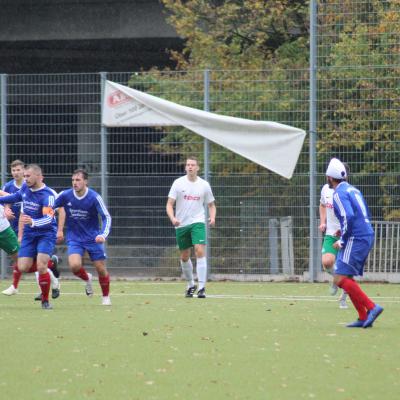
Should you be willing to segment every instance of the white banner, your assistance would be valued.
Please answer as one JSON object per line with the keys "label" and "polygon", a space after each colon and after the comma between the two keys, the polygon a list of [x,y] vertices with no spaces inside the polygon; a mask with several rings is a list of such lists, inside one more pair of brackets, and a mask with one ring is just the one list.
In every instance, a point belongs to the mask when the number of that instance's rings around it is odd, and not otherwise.
{"label": "white banner", "polygon": [[106,81],[105,93],[102,114],[102,122],[106,127],[182,126],[286,178],[291,178],[294,170],[305,138],[306,131],[290,126],[273,122],[251,120],[220,115],[180,105],[142,92],[110,81]]}

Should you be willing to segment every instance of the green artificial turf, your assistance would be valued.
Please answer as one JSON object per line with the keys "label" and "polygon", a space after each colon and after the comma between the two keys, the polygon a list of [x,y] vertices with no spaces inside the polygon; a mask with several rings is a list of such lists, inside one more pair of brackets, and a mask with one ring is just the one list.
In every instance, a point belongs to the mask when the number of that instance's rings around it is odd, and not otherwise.
{"label": "green artificial turf", "polygon": [[[348,310],[339,309],[337,299],[328,295],[328,284],[276,283],[210,283],[207,288],[208,299],[183,298],[184,283],[111,282],[112,307],[101,306],[98,283],[94,284],[96,292],[93,298],[85,297],[82,283],[75,281],[63,281],[61,298],[52,301],[55,310],[45,311],[32,299],[38,290],[33,282],[23,280],[18,296],[0,296],[0,322],[1,342],[0,393],[2,399],[136,399],[140,400],[173,399],[265,399],[270,400],[329,399],[371,399],[388,400],[400,398],[400,289],[398,285],[363,284],[365,291],[386,309],[372,329],[348,329],[345,324],[357,318],[351,304]],[[9,286],[10,282],[2,281],[1,290]]]}

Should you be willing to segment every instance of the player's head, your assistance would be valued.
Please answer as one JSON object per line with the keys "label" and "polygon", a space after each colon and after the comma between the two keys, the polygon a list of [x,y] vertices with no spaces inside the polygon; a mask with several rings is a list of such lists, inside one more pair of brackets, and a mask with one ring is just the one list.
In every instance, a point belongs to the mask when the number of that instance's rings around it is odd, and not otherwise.
{"label": "player's head", "polygon": [[74,191],[79,194],[83,194],[86,190],[88,183],[88,179],[89,177],[87,171],[83,169],[77,169],[73,172],[72,177],[72,186]]}
{"label": "player's head", "polygon": [[329,185],[330,188],[334,188],[341,182],[346,180],[347,178],[347,174],[345,165],[338,159],[336,158],[332,158],[327,168],[326,173],[327,181]]}
{"label": "player's head", "polygon": [[26,183],[28,187],[32,188],[36,188],[40,187],[43,181],[43,179],[42,170],[40,166],[36,164],[31,164],[27,165],[24,171],[24,178]]}
{"label": "player's head", "polygon": [[197,174],[199,170],[199,162],[196,156],[188,156],[186,159],[185,170],[187,174],[188,175],[192,177],[197,176]]}
{"label": "player's head", "polygon": [[25,163],[23,161],[16,159],[18,160],[14,160],[10,165],[12,177],[18,182],[22,181],[22,180],[24,176]]}

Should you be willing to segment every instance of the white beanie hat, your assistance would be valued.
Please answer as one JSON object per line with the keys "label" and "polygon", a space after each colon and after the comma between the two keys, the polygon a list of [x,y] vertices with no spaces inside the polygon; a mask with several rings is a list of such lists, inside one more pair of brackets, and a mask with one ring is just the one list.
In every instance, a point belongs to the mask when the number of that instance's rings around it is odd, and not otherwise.
{"label": "white beanie hat", "polygon": [[335,158],[332,158],[328,166],[326,171],[326,175],[335,179],[345,179],[347,176],[346,169],[344,165],[339,159]]}

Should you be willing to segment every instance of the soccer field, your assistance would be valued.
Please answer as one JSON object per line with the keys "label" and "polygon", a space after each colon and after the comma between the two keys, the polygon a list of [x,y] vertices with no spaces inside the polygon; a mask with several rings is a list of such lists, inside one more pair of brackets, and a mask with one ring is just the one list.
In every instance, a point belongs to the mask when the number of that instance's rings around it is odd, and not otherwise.
{"label": "soccer field", "polygon": [[[62,281],[62,296],[52,302],[55,310],[45,311],[32,299],[38,290],[32,281],[21,281],[20,294],[10,297],[0,296],[0,327],[2,339],[0,387],[1,399],[166,399],[275,399],[279,400],[312,399],[374,399],[387,400],[400,398],[400,298],[398,285],[378,284],[363,284],[364,290],[386,309],[372,329],[350,329],[343,326],[357,318],[351,305],[348,310],[339,309],[337,299],[328,295],[328,284],[274,283],[212,283],[208,284],[207,299],[183,298],[184,283],[116,282],[111,283],[112,307],[102,307],[97,281],[93,299],[84,296],[83,285],[76,281]],[[10,283],[2,281],[2,289]]]}

